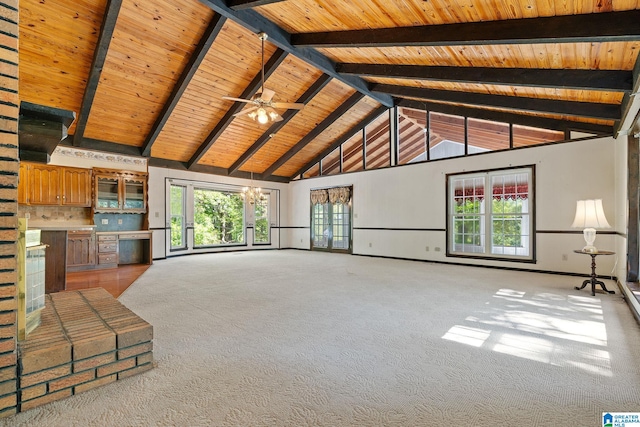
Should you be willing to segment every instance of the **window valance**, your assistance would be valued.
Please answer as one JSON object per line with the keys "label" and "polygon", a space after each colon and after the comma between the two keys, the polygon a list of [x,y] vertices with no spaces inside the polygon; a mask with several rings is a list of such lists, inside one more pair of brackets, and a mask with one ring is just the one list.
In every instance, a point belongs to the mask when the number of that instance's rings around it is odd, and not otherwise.
{"label": "window valance", "polygon": [[[529,195],[528,183],[519,183],[515,184],[510,184],[506,185],[500,184],[494,185],[492,189],[492,196],[494,200],[507,199],[527,199]],[[457,188],[454,191],[454,198],[462,204],[462,199],[472,199],[481,201],[484,200],[484,187]]]}
{"label": "window valance", "polygon": [[341,203],[348,203],[351,198],[351,187],[335,187],[335,188],[311,190],[310,194],[311,204],[313,205],[320,204],[324,204],[328,202],[332,204]]}

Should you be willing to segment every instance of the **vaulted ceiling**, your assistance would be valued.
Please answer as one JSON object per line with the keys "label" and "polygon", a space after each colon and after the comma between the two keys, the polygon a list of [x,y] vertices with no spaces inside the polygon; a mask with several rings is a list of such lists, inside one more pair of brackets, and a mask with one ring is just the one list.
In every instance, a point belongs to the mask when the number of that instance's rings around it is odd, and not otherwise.
{"label": "vaulted ceiling", "polygon": [[[614,135],[627,115],[639,85],[640,0],[578,0],[556,3],[545,0],[358,0],[344,1],[322,0],[20,0],[20,99],[24,101],[77,113],[64,144],[110,152],[149,157],[149,164],[240,177],[253,173],[257,177],[285,182],[299,175],[359,129],[375,121],[383,112],[395,105],[417,109],[562,131],[575,130]],[[222,97],[251,98],[261,89],[261,32],[266,33],[264,78],[266,88],[275,91],[274,101],[305,103],[302,110],[278,110],[284,120],[261,125],[241,112],[251,105]],[[420,122],[409,113],[400,116],[406,124]]]}

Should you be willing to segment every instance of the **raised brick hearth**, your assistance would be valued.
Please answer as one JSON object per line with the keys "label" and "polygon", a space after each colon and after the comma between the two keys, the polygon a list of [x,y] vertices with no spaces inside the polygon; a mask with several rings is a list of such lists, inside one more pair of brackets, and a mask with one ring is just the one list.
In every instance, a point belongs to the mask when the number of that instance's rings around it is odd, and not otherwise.
{"label": "raised brick hearth", "polygon": [[60,399],[149,370],[154,366],[152,350],[153,327],[119,302],[101,287],[83,290],[62,292],[47,295],[46,306],[42,313],[42,324],[31,333],[26,340],[18,343],[18,412]]}

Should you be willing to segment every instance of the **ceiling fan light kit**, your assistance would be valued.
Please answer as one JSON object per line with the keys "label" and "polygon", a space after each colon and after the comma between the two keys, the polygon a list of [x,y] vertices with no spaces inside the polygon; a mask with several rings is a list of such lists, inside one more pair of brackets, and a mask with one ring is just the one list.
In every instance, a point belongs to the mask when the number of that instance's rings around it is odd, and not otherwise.
{"label": "ceiling fan light kit", "polygon": [[253,104],[253,106],[234,115],[235,116],[245,115],[260,124],[266,124],[272,121],[281,121],[283,120],[279,113],[275,110],[276,108],[289,109],[302,109],[305,105],[301,103],[285,103],[273,102],[273,98],[275,94],[274,90],[265,89],[264,85],[265,81],[264,58],[264,42],[268,37],[267,33],[262,32],[258,34],[261,41],[261,89],[255,96],[250,99],[246,99],[223,96],[223,99]]}

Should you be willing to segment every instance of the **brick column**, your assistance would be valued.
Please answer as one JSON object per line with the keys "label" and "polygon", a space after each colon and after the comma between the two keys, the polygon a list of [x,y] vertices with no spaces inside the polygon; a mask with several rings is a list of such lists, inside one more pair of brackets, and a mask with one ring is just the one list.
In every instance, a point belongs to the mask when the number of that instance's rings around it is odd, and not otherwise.
{"label": "brick column", "polygon": [[0,5],[0,417],[6,417],[15,414],[17,409],[16,349],[17,265],[16,251],[17,247],[17,190],[19,161],[18,156],[18,119],[19,113],[18,70],[19,0],[1,0]]}

